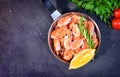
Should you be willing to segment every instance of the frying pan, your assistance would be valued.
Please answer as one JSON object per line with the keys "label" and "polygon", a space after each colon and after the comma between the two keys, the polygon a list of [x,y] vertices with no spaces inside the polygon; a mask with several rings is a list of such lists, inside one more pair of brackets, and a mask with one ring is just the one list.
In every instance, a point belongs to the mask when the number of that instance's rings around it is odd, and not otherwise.
{"label": "frying pan", "polygon": [[[54,21],[51,25],[49,29],[48,36],[48,45],[51,51],[56,58],[61,61],[65,63],[69,63],[68,64],[70,63],[64,60],[59,56],[55,54],[52,40],[50,36],[52,31],[54,30],[55,26],[55,25],[59,19],[72,13],[76,13],[80,15],[81,16],[82,16],[91,21],[94,23],[96,32],[98,36],[99,43],[97,49],[96,47],[96,52],[98,52],[101,42],[101,35],[100,30],[98,26],[94,20],[89,16],[85,14],[78,12],[70,12],[63,14],[62,14],[53,6],[49,0],[40,0],[42,1],[44,6],[45,6],[46,10],[47,8],[48,10],[50,13],[50,14]],[[95,54],[96,54],[96,53],[95,52]]]}

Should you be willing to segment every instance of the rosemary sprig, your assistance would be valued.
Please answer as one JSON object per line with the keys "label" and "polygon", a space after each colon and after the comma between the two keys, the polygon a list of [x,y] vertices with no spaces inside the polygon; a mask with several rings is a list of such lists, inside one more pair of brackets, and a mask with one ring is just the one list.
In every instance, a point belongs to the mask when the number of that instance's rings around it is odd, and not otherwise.
{"label": "rosemary sprig", "polygon": [[89,47],[90,48],[94,48],[94,42],[93,42],[91,34],[90,35],[87,29],[86,30],[83,24],[82,23],[84,19],[85,18],[81,16],[80,19],[79,27],[80,31],[86,40]]}

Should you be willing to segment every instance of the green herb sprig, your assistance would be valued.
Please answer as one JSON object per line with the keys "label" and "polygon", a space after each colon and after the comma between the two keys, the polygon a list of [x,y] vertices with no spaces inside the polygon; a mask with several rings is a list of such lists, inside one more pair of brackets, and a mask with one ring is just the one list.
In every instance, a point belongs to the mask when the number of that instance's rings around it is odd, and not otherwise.
{"label": "green herb sprig", "polygon": [[84,18],[84,17],[81,16],[80,19],[79,27],[80,31],[86,40],[89,47],[90,48],[94,48],[94,42],[93,42],[91,34],[90,35],[87,29],[86,30],[82,23]]}
{"label": "green herb sprig", "polygon": [[104,21],[104,22],[109,24],[110,25],[111,25],[110,21],[107,19],[111,16],[113,16],[113,10],[119,7],[120,7],[120,1],[118,0],[68,0],[70,1],[74,3],[75,3],[78,8],[80,7],[85,9],[86,10],[87,10],[91,13],[95,13],[96,15],[100,17],[100,19]]}

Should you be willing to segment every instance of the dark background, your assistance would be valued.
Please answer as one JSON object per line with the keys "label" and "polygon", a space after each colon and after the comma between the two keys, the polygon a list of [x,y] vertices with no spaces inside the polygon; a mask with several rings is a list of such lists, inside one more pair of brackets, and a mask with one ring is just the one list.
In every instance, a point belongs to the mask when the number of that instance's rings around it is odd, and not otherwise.
{"label": "dark background", "polygon": [[102,38],[101,45],[99,50],[95,57],[95,60],[89,63],[83,67],[76,70],[68,70],[68,65],[57,60],[52,54],[49,49],[47,41],[47,37],[49,28],[53,21],[51,17],[50,18],[50,13],[44,7],[40,0],[0,0],[0,77],[120,77],[120,31],[114,30],[113,29],[108,27],[109,26],[99,19],[95,14],[90,14],[89,12],[85,10],[80,8],[80,9],[75,10],[74,4],[67,2],[69,1],[63,0],[50,0],[53,4],[61,13],[65,13],[71,11],[78,11],[86,14],[92,17],[96,22],[99,26],[101,32]]}

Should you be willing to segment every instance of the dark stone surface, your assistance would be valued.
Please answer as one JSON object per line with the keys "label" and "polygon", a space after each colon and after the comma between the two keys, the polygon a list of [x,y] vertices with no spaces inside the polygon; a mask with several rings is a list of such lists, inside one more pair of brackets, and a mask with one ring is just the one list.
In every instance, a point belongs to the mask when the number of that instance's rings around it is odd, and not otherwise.
{"label": "dark stone surface", "polygon": [[[101,31],[102,36],[102,40],[100,49],[95,57],[95,60],[89,63],[83,67],[79,69],[75,70],[68,70],[68,65],[61,62],[56,59],[52,54],[49,49],[47,42],[47,34],[50,26],[53,20],[51,18],[49,13],[44,7],[39,0],[0,0],[0,77],[120,77],[120,48],[120,31],[113,30],[113,29],[108,27],[108,25],[104,23],[94,14],[89,14],[86,10],[82,9],[78,9],[77,11],[79,11],[88,15],[92,17],[97,23],[98,24]],[[72,5],[65,0],[56,0],[52,2],[57,4],[56,5],[56,9],[57,8],[63,13],[74,10]]]}

